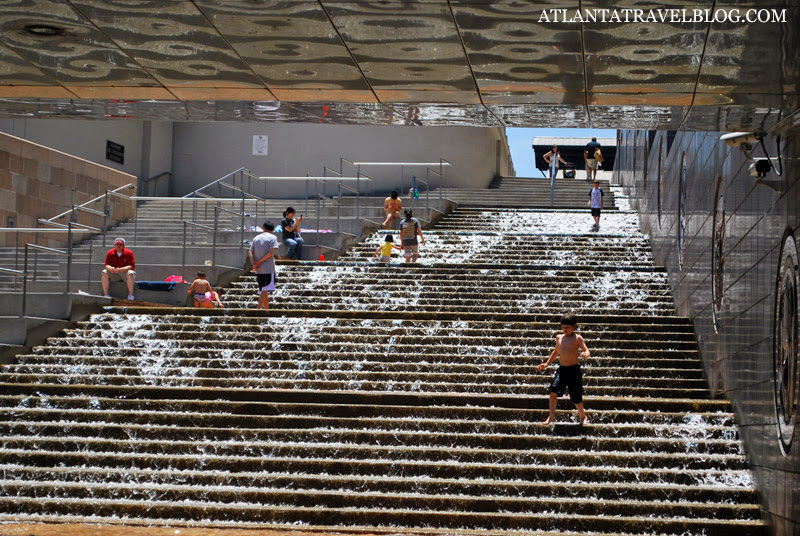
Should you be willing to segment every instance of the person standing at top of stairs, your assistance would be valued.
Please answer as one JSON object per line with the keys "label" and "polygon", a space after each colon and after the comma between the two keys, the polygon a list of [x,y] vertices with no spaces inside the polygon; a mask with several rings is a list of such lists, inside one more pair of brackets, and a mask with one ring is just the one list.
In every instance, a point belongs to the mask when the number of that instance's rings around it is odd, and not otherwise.
{"label": "person standing at top of stairs", "polygon": [[128,292],[128,300],[134,300],[135,264],[135,257],[133,252],[125,247],[125,239],[120,237],[115,240],[114,247],[108,251],[104,262],[105,266],[101,276],[101,281],[104,297],[109,298],[109,286],[112,281],[126,281]]}
{"label": "person standing at top of stairs", "polygon": [[546,362],[538,365],[537,369],[542,372],[559,356],[559,365],[549,389],[549,415],[542,425],[548,425],[556,421],[556,409],[558,396],[562,396],[568,388],[570,397],[578,410],[579,422],[582,426],[588,424],[588,419],[584,411],[582,377],[579,358],[587,359],[591,355],[582,336],[576,333],[577,321],[573,313],[567,313],[562,316],[561,321],[562,334],[557,335],[555,347]]}
{"label": "person standing at top of stairs", "polygon": [[549,178],[553,179],[557,178],[558,168],[558,161],[560,161],[566,165],[567,163],[560,155],[557,145],[553,145],[552,150],[545,154],[543,158],[548,164],[550,173]]}
{"label": "person standing at top of stairs", "polygon": [[587,177],[587,182],[592,182],[596,177],[597,169],[599,161],[595,158],[595,152],[601,149],[601,145],[597,141],[597,137],[592,137],[591,141],[586,146],[584,152],[585,165]]}

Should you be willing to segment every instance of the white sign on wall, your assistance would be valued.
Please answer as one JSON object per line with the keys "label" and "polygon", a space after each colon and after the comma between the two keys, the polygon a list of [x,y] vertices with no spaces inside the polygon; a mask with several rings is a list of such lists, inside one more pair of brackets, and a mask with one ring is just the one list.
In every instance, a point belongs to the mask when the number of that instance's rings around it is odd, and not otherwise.
{"label": "white sign on wall", "polygon": [[268,156],[268,135],[253,135],[253,155],[258,156]]}

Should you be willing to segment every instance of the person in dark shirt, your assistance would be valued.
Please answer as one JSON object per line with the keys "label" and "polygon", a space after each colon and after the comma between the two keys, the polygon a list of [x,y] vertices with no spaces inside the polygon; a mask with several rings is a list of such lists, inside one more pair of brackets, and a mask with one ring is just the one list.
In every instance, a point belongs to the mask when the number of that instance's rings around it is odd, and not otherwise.
{"label": "person in dark shirt", "polygon": [[595,157],[595,151],[601,148],[601,146],[597,141],[596,137],[592,137],[591,141],[586,145],[584,153],[585,164],[588,182],[593,182],[596,176],[598,161]]}
{"label": "person in dark shirt", "polygon": [[301,231],[300,226],[303,220],[302,214],[295,221],[295,209],[290,205],[283,214],[284,218],[281,222],[283,242],[288,246],[287,258],[299,260],[302,258],[302,250],[303,240],[300,236]]}
{"label": "person in dark shirt", "polygon": [[110,282],[125,280],[128,288],[128,300],[134,300],[135,264],[135,258],[133,252],[125,247],[125,242],[124,238],[117,238],[114,243],[114,247],[107,252],[104,269],[101,275],[101,281],[104,297],[110,297],[109,292]]}

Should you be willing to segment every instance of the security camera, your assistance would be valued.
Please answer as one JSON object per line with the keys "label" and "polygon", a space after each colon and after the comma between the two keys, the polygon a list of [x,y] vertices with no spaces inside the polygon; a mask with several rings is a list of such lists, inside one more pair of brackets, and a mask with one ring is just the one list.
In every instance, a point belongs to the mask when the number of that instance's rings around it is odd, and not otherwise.
{"label": "security camera", "polygon": [[765,158],[756,158],[753,163],[750,164],[748,169],[751,176],[761,178],[765,177],[773,168],[773,167],[769,159]]}
{"label": "security camera", "polygon": [[753,132],[733,132],[735,133],[726,134],[720,137],[720,140],[725,142],[729,147],[741,147],[745,150],[749,150],[752,146],[752,144],[757,142],[764,137],[762,134]]}
{"label": "security camera", "polygon": [[763,178],[768,174],[771,169],[771,165],[768,161],[759,159],[755,162],[750,164],[749,169],[749,174],[754,177]]}

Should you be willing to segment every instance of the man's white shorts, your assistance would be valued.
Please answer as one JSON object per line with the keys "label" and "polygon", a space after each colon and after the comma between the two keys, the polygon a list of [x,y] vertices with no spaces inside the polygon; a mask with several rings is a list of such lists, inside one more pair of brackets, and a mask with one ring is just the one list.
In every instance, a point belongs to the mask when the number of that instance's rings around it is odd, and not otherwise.
{"label": "man's white shorts", "polygon": [[117,273],[110,273],[104,268],[103,273],[107,274],[110,282],[121,281],[126,281],[127,277],[127,274],[131,274],[135,281],[135,271],[131,270]]}

